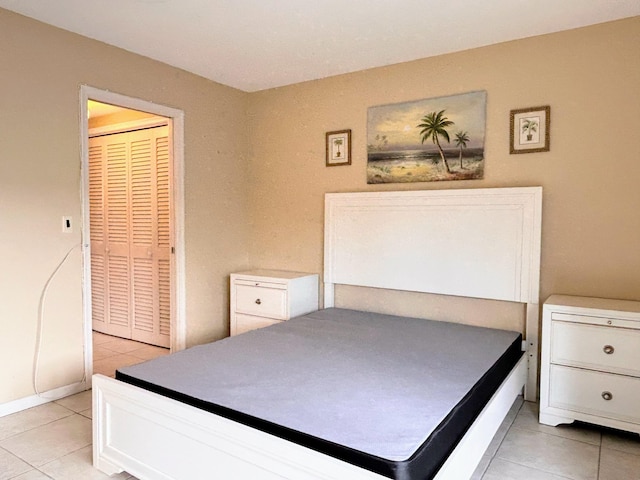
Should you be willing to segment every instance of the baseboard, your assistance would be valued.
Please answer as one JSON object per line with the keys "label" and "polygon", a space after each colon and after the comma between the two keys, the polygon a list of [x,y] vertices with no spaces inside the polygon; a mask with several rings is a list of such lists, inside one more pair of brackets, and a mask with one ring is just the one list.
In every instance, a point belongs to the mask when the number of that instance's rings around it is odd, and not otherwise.
{"label": "baseboard", "polygon": [[0,417],[1,417],[53,401],[63,398],[70,395],[84,391],[90,388],[90,384],[84,381],[43,392],[39,395],[34,395],[9,402],[0,405]]}

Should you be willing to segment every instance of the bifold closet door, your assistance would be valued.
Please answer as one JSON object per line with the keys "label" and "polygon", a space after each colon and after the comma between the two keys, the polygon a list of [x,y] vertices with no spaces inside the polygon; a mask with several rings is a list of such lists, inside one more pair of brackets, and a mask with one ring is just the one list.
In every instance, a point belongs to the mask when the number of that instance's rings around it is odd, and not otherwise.
{"label": "bifold closet door", "polygon": [[168,126],[147,129],[90,138],[89,157],[92,310],[94,330],[165,347],[170,345],[170,319],[171,191],[171,162]]}

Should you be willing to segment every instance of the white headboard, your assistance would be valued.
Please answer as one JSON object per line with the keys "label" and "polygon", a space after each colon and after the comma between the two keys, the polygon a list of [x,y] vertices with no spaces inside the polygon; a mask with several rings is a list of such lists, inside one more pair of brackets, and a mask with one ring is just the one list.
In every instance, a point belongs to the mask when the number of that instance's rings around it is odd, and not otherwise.
{"label": "white headboard", "polygon": [[[529,346],[530,361],[537,363],[537,344],[540,262],[542,187],[537,187],[385,192],[331,193],[325,196],[324,307],[334,306],[334,285],[341,284],[520,302],[527,304],[527,342]],[[535,377],[528,390],[535,392]]]}

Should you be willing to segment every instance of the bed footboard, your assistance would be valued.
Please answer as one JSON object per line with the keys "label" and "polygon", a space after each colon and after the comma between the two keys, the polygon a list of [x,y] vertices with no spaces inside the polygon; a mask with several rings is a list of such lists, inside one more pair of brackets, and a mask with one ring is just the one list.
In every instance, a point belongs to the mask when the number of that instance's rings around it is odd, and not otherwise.
{"label": "bed footboard", "polygon": [[214,474],[216,478],[234,478],[312,480],[342,480],[346,478],[357,480],[384,480],[382,476],[362,469],[279,438],[111,378],[100,375],[93,375],[93,450],[94,466],[109,475],[125,471],[143,480],[210,480]]}

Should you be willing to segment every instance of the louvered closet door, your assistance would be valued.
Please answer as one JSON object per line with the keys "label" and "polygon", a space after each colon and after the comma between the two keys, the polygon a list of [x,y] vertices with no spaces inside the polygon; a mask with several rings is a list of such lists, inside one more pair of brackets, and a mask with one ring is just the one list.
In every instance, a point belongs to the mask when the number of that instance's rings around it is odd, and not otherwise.
{"label": "louvered closet door", "polygon": [[169,347],[170,249],[169,161],[169,151],[167,126],[130,133],[131,191],[131,229],[130,233],[131,249],[132,339],[163,346]]}
{"label": "louvered closet door", "polygon": [[90,138],[89,160],[90,226],[92,257],[92,282],[93,328],[98,331],[157,345],[168,347],[170,342],[170,193],[171,165],[168,126]]}

